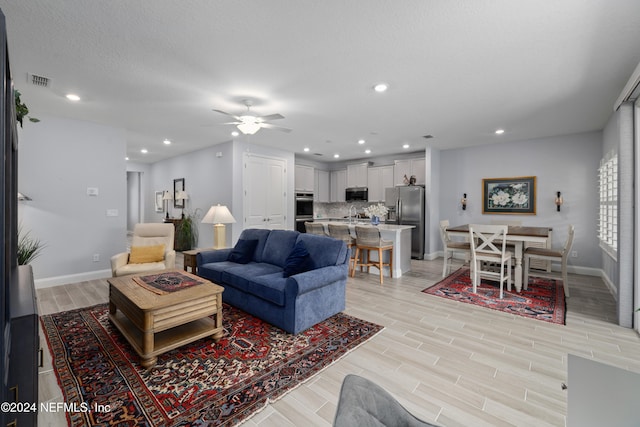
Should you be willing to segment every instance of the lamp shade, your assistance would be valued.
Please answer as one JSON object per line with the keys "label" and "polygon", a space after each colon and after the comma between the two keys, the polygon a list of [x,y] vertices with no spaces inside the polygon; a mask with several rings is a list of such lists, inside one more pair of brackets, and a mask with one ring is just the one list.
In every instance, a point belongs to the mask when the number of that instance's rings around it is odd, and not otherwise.
{"label": "lamp shade", "polygon": [[170,191],[166,190],[165,189],[162,200],[173,200],[173,197]]}
{"label": "lamp shade", "polygon": [[219,204],[215,206],[212,206],[204,217],[201,223],[218,224],[222,224],[235,223],[236,221],[226,206]]}
{"label": "lamp shade", "polygon": [[176,199],[179,200],[186,200],[189,198],[187,193],[186,192],[182,190],[183,191],[178,191],[176,195]]}
{"label": "lamp shade", "polygon": [[[243,122],[236,127],[244,134],[254,135],[260,128],[261,126],[256,122],[254,117],[248,116],[242,116]],[[250,118],[254,120],[247,120],[244,118]]]}

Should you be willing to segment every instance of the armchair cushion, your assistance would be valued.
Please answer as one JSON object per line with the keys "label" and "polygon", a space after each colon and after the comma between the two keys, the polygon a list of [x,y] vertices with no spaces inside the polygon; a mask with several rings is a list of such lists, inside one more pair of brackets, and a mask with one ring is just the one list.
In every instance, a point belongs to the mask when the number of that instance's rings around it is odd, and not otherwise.
{"label": "armchair cushion", "polygon": [[148,263],[159,262],[163,261],[165,257],[165,244],[158,244],[160,245],[142,246],[131,246],[131,252],[129,258],[129,263],[132,264]]}

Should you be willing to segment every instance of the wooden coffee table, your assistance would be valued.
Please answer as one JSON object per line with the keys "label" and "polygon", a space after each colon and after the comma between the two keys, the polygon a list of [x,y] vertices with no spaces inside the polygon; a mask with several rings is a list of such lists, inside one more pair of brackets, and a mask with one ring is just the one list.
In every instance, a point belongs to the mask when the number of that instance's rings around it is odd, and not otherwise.
{"label": "wooden coffee table", "polygon": [[109,318],[141,357],[141,365],[148,369],[155,365],[158,355],[205,337],[210,336],[217,342],[223,336],[222,317],[222,293],[224,288],[192,274],[179,270],[167,270],[167,272],[176,271],[205,283],[161,295],[155,293],[139,285],[132,276],[109,278]]}

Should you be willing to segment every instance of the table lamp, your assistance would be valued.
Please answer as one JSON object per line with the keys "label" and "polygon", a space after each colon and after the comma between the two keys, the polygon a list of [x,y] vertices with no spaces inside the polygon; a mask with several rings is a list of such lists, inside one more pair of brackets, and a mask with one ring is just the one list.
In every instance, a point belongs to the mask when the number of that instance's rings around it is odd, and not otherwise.
{"label": "table lamp", "polygon": [[235,223],[236,221],[226,206],[219,204],[215,206],[212,206],[204,217],[202,223],[214,224],[214,249],[226,248],[226,233],[224,224],[231,223]]}
{"label": "table lamp", "polygon": [[169,201],[173,200],[173,198],[171,192],[167,190],[165,190],[163,196],[163,201],[166,201],[166,214],[165,218],[169,219],[169,208],[170,204]]}
{"label": "table lamp", "polygon": [[186,204],[186,200],[190,199],[189,198],[188,194],[183,190],[176,192],[176,200],[182,200],[182,213],[181,218],[184,219],[184,208]]}

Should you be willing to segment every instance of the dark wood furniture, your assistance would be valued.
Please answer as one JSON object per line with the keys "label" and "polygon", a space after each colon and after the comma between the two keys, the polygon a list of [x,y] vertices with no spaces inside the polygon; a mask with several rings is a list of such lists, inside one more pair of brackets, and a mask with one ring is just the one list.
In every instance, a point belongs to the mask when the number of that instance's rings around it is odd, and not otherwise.
{"label": "dark wood furniture", "polygon": [[163,221],[165,223],[170,223],[174,224],[175,229],[174,236],[174,250],[179,251],[181,250],[178,246],[178,229],[183,219],[179,218],[164,218]]}

